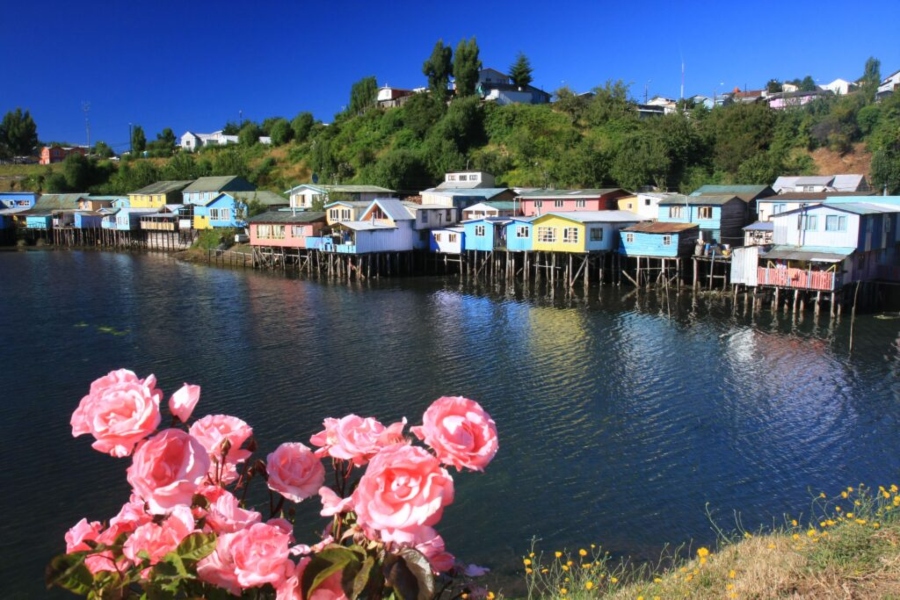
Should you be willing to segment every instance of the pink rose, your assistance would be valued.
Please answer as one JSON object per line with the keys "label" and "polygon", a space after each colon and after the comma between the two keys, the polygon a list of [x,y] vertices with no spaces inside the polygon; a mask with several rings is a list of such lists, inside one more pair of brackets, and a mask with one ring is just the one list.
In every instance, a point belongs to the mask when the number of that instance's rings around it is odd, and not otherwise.
{"label": "pink rose", "polygon": [[233,595],[240,596],[243,588],[237,579],[231,545],[236,534],[232,533],[225,533],[217,537],[216,548],[211,554],[197,562],[197,575],[200,580],[224,589]]}
{"label": "pink rose", "polygon": [[201,387],[199,386],[185,383],[182,387],[170,397],[168,405],[171,413],[179,419],[182,423],[186,423],[190,417],[199,400]]}
{"label": "pink rose", "polygon": [[495,423],[477,402],[463,397],[441,397],[430,406],[424,414],[422,427],[411,427],[412,433],[431,447],[442,464],[455,467],[459,470],[465,468],[481,472],[492,459],[498,450],[498,441]]}
{"label": "pink rose", "polygon": [[103,529],[100,522],[89,522],[83,518],[65,534],[66,548],[67,553],[90,550],[90,546],[84,541],[95,541]]}
{"label": "pink rose", "polygon": [[224,491],[214,502],[210,504],[206,512],[206,525],[213,531],[217,533],[231,533],[247,527],[262,520],[260,512],[240,508],[238,499],[228,491]]}
{"label": "pink rose", "polygon": [[411,547],[416,549],[427,558],[435,573],[446,572],[453,568],[455,564],[455,558],[446,551],[444,540],[433,527],[423,526],[407,530],[396,530],[389,532],[383,532],[382,540],[393,544],[398,548],[406,548]]}
{"label": "pink rose", "polygon": [[268,487],[294,502],[299,502],[306,498],[315,495],[324,482],[325,472],[322,462],[314,454],[311,449],[301,443],[283,443],[267,457],[266,468],[268,476]]}
{"label": "pink rose", "polygon": [[[240,447],[252,436],[253,430],[247,423],[236,417],[224,415],[207,415],[193,423],[190,428],[190,434],[196,438],[206,449],[211,460],[210,469],[210,475],[214,482],[230,483],[236,480],[238,476],[236,465],[250,457],[251,452]],[[223,462],[223,444],[227,440],[229,448]]]}
{"label": "pink rose", "polygon": [[319,457],[327,455],[337,459],[352,461],[355,466],[363,466],[382,448],[403,440],[402,431],[406,423],[405,419],[387,428],[374,418],[364,418],[351,414],[340,419],[328,418],[324,420],[325,430],[311,437],[311,444],[320,448],[316,453]]}
{"label": "pink rose", "polygon": [[323,486],[318,490],[323,507],[320,515],[324,517],[329,517],[338,514],[344,513],[353,510],[352,497],[342,498],[329,487]]}
{"label": "pink rose", "polygon": [[293,564],[290,560],[289,555],[291,536],[288,523],[277,521],[273,523],[257,523],[234,533],[230,548],[234,564],[234,571],[238,582],[243,588],[258,587],[270,582],[276,589],[288,575],[288,571]]}
{"label": "pink rose", "polygon": [[441,467],[437,459],[424,449],[404,444],[395,444],[384,449],[373,457],[352,496],[359,524],[366,528],[388,532],[399,529],[406,530],[433,525],[439,521],[444,507],[452,503],[454,496],[453,480],[445,469]]}
{"label": "pink rose", "polygon": [[151,522],[139,526],[128,538],[123,547],[123,554],[134,563],[138,563],[142,560],[139,554],[143,550],[148,554],[151,565],[156,564],[167,554],[176,549],[183,539],[189,535],[194,529],[195,523],[189,508],[185,506],[179,506],[172,510],[168,517],[159,524]]}
{"label": "pink rose", "polygon": [[147,502],[150,514],[162,514],[179,505],[190,505],[193,495],[209,470],[210,460],[205,448],[192,436],[180,430],[174,429],[166,429],[141,444],[135,452],[132,465],[127,469],[127,479],[137,494]]}
{"label": "pink rose", "polygon": [[163,393],[155,387],[156,380],[153,374],[142,380],[129,370],[120,369],[92,382],[89,395],[82,398],[70,421],[74,438],[88,433],[93,435],[96,441],[91,445],[97,450],[118,457],[128,456],[136,444],[151,434],[160,424],[159,404]]}

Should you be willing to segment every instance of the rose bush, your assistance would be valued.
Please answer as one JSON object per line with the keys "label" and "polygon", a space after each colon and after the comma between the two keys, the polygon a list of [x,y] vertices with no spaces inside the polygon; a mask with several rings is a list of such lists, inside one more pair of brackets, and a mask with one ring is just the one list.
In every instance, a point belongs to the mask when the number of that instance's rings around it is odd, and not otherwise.
{"label": "rose bush", "polygon": [[[200,386],[185,384],[168,399],[173,427],[159,430],[161,393],[152,374],[142,379],[129,370],[120,369],[96,380],[71,417],[73,436],[92,434],[94,448],[115,457],[132,457],[125,474],[133,492],[118,514],[105,523],[82,518],[65,536],[66,550],[48,566],[47,583],[90,597],[221,597],[231,595],[281,599],[430,598],[441,594],[478,596],[480,588],[467,579],[486,570],[457,562],[435,528],[454,497],[454,482],[446,467],[482,471],[498,451],[496,424],[478,403],[462,397],[441,397],[426,410],[422,424],[405,433],[406,419],[386,427],[372,417],[324,418],[324,429],[309,440],[315,450],[299,442],[281,442],[264,459],[251,459],[257,445],[251,426],[233,415],[207,415],[188,424],[200,397]],[[293,504],[318,496],[327,523],[318,539],[303,544],[294,538]],[[249,486],[260,477],[269,493],[268,512],[247,504]]]}

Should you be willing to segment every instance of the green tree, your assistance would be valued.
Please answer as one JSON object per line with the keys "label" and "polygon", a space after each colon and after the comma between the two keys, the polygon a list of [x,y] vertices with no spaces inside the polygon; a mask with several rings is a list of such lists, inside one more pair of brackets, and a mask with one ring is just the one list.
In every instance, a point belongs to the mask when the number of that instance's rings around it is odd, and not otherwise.
{"label": "green tree", "polygon": [[456,93],[457,97],[462,97],[469,96],[474,94],[477,86],[479,73],[482,67],[481,61],[479,57],[479,48],[474,37],[467,41],[464,39],[459,42],[456,49],[456,56],[453,66],[453,76],[455,81]]}
{"label": "green tree", "polygon": [[259,139],[262,134],[261,128],[254,121],[246,121],[238,133],[239,144],[247,147],[255,145],[259,143]]}
{"label": "green tree", "polygon": [[870,56],[866,61],[862,77],[860,78],[861,90],[865,98],[868,103],[873,103],[877,93],[877,89],[881,82],[880,65],[880,60]]}
{"label": "green tree", "polygon": [[111,147],[102,141],[98,141],[95,145],[91,153],[91,154],[100,158],[109,158],[115,155]]}
{"label": "green tree", "polygon": [[293,136],[296,141],[302,143],[307,140],[315,122],[312,114],[308,112],[301,112],[295,117],[291,123],[291,127],[293,131]]}
{"label": "green tree", "polygon": [[192,180],[210,174],[204,171],[199,162],[195,159],[193,154],[184,152],[178,152],[167,163],[163,169],[162,175],[165,180]]}
{"label": "green tree", "polygon": [[528,87],[533,80],[532,73],[533,71],[529,60],[521,50],[517,55],[517,59],[509,69],[509,76],[513,84],[520,88]]}
{"label": "green tree", "polygon": [[440,119],[446,111],[446,105],[432,94],[422,94],[414,94],[402,107],[404,126],[409,130],[419,139],[424,139],[427,133]]}
{"label": "green tree", "polygon": [[352,85],[351,89],[350,100],[348,107],[348,113],[351,115],[360,115],[371,108],[375,106],[378,90],[376,77],[372,76],[368,76],[361,79]]}
{"label": "green tree", "polygon": [[242,125],[240,125],[233,121],[227,121],[222,130],[222,135],[239,135],[240,130]]}
{"label": "green tree", "polygon": [[134,154],[140,155],[146,148],[146,137],[143,128],[139,125],[135,125],[132,130],[131,141],[131,149]]}
{"label": "green tree", "polygon": [[444,46],[443,41],[439,40],[435,45],[431,55],[427,61],[423,64],[423,74],[428,78],[428,87],[435,98],[442,102],[445,101],[448,95],[448,85],[450,76],[453,71],[452,60],[452,49],[448,46]]}
{"label": "green tree", "polygon": [[399,149],[388,152],[377,164],[373,178],[373,183],[393,190],[420,190],[431,186],[432,181],[422,160],[415,152],[405,149]]}
{"label": "green tree", "polygon": [[283,118],[279,118],[278,120],[271,124],[269,132],[273,145],[278,146],[288,143],[294,136],[294,132],[289,122]]}
{"label": "green tree", "polygon": [[588,100],[583,96],[577,94],[567,86],[563,86],[554,93],[556,100],[553,104],[553,109],[560,112],[567,114],[571,117],[573,124],[579,123],[584,116],[588,105]]}
{"label": "green tree", "polygon": [[766,85],[766,89],[769,94],[779,93],[783,91],[783,86],[781,82],[777,79],[773,78],[768,81]]}
{"label": "green tree", "polygon": [[23,112],[20,107],[15,110],[7,112],[0,124],[0,151],[16,156],[24,156],[31,155],[35,150],[38,143],[37,128],[35,123],[28,110]]}
{"label": "green tree", "polygon": [[872,158],[870,174],[873,185],[876,190],[886,190],[888,194],[895,194],[900,192],[900,153],[892,151],[882,150],[874,153]]}
{"label": "green tree", "polygon": [[616,154],[611,167],[611,174],[620,186],[634,190],[646,185],[652,184],[661,189],[666,189],[667,185],[670,162],[665,146],[660,136],[651,134],[647,132],[640,132],[627,136]]}
{"label": "green tree", "polygon": [[806,75],[799,83],[799,91],[806,92],[816,91],[818,87],[813,79],[810,75]]}

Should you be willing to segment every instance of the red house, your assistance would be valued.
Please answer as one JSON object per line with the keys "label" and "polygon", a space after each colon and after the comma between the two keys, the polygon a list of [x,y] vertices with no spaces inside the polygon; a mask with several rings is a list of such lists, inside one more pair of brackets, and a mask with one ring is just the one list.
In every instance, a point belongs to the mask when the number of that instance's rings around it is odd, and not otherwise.
{"label": "red house", "polygon": [[40,164],[45,165],[53,163],[62,162],[69,154],[78,153],[84,156],[86,153],[86,148],[78,146],[74,147],[50,146],[44,146],[41,151]]}

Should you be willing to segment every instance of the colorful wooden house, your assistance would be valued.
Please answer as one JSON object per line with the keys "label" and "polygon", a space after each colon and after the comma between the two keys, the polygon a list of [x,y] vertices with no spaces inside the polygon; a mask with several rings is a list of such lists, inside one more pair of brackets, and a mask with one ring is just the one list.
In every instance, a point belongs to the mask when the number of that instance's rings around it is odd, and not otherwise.
{"label": "colorful wooden house", "polygon": [[692,192],[690,196],[736,196],[745,202],[747,210],[746,220],[744,224],[748,224],[757,220],[758,208],[758,202],[760,199],[772,196],[776,194],[775,190],[771,187],[766,185],[749,185],[734,184],[730,185],[705,185]]}
{"label": "colorful wooden house", "polygon": [[145,216],[154,214],[158,212],[156,209],[146,208],[123,208],[116,211],[116,212],[104,217],[101,227],[121,231],[136,231],[141,229],[141,219]]}
{"label": "colorful wooden house", "polygon": [[457,212],[457,221],[462,220],[462,211],[467,208],[480,203],[495,202],[509,202],[515,200],[515,192],[507,188],[482,187],[460,188],[443,188],[439,187],[421,191],[422,203],[426,205],[437,205],[455,208]]}
{"label": "colorful wooden house", "polygon": [[104,213],[97,211],[76,211],[73,216],[73,226],[78,229],[98,229],[102,228],[102,222],[104,215]]}
{"label": "colorful wooden house", "polygon": [[46,146],[42,148],[40,157],[39,164],[43,165],[47,165],[64,161],[66,157],[72,154],[79,154],[82,156],[86,156],[86,148],[81,146],[67,147],[54,145],[50,146]]}
{"label": "colorful wooden house", "polygon": [[658,206],[660,201],[676,195],[672,193],[662,192],[643,192],[632,195],[624,196],[617,199],[616,203],[619,210],[624,210],[636,213],[640,216],[642,220],[655,220],[658,216]]}
{"label": "colorful wooden house", "polygon": [[360,254],[386,252],[411,251],[415,247],[418,237],[413,227],[414,219],[402,202],[396,199],[377,199],[365,210],[358,221],[343,221],[333,226],[333,236],[325,240],[324,251],[349,254]]}
{"label": "colorful wooden house", "polygon": [[454,225],[458,222],[458,212],[450,207],[439,205],[425,205],[403,200],[403,204],[413,217],[414,221],[413,227],[417,236],[415,248],[426,250],[431,247],[431,231]]}
{"label": "colorful wooden house", "polygon": [[465,246],[465,230],[463,226],[454,226],[446,228],[430,230],[430,251],[434,253],[445,254],[461,254]]}
{"label": "colorful wooden house", "polygon": [[26,209],[33,207],[40,195],[35,192],[0,192],[0,209],[6,208],[13,209],[13,208]]}
{"label": "colorful wooden house", "polygon": [[553,212],[585,212],[611,210],[617,210],[617,199],[631,194],[620,188],[608,188],[606,189],[557,190],[540,189],[521,193],[515,200],[518,205],[518,212],[525,216],[538,216]]}
{"label": "colorful wooden house", "polygon": [[193,206],[188,206],[177,204],[169,204],[162,207],[156,212],[143,214],[140,219],[140,229],[150,231],[165,231],[172,232],[190,230],[192,225]]}
{"label": "colorful wooden house", "polygon": [[533,240],[533,222],[536,217],[511,217],[506,225],[506,236],[507,250],[513,252],[527,252],[532,250]]}
{"label": "colorful wooden house", "polygon": [[182,191],[189,186],[193,181],[159,181],[150,185],[128,194],[131,208],[160,208],[166,205],[181,205],[183,202],[183,195]]}
{"label": "colorful wooden house", "polygon": [[634,257],[667,258],[687,257],[694,253],[699,237],[699,225],[691,223],[658,222],[641,222],[622,229],[619,234],[620,240],[619,252],[625,256]]}
{"label": "colorful wooden house", "polygon": [[326,217],[324,212],[308,211],[277,210],[262,213],[248,219],[248,227],[251,246],[296,248],[300,249],[317,248],[322,237],[322,231],[326,225]]}
{"label": "colorful wooden house", "polygon": [[78,208],[78,201],[86,194],[73,193],[71,194],[45,194],[40,196],[37,201],[30,209],[23,211],[17,215],[17,219],[25,218],[25,227],[29,229],[48,230],[54,227],[54,217],[66,213],[74,213]]}
{"label": "colorful wooden house", "polygon": [[242,177],[236,176],[216,176],[212,177],[200,177],[182,190],[182,203],[205,206],[211,202],[224,192],[251,192],[255,190],[255,186]]}
{"label": "colorful wooden house", "polygon": [[343,200],[330,203],[324,206],[326,214],[327,225],[332,226],[340,222],[358,221],[362,213],[371,205],[371,201],[351,201]]}
{"label": "colorful wooden house", "polygon": [[511,222],[508,218],[498,217],[488,217],[463,222],[462,226],[465,233],[465,240],[464,251],[483,251],[490,252],[496,250],[507,250],[506,238],[507,232],[506,226]]}
{"label": "colorful wooden house", "polygon": [[466,221],[489,217],[512,217],[517,215],[518,205],[513,201],[489,201],[476,204],[462,210],[462,220]]}
{"label": "colorful wooden house", "polygon": [[770,221],[772,216],[804,207],[820,204],[832,198],[857,198],[868,195],[873,195],[874,192],[865,193],[849,192],[809,191],[811,192],[785,192],[775,195],[757,199],[757,206],[758,221],[765,222]]}
{"label": "colorful wooden house", "polygon": [[302,184],[285,191],[289,198],[289,207],[299,209],[311,209],[316,205],[324,207],[339,200],[355,202],[363,202],[367,205],[376,198],[384,198],[393,196],[394,190],[373,185],[332,185],[311,183],[309,184]]}
{"label": "colorful wooden house", "polygon": [[246,226],[249,207],[252,203],[259,203],[269,208],[274,209],[287,206],[287,200],[281,196],[268,191],[234,192],[222,192],[207,203],[202,205],[195,204],[193,208],[193,228],[199,230],[221,228],[237,228]]}
{"label": "colorful wooden house", "polygon": [[536,251],[582,253],[609,251],[617,250],[619,243],[617,231],[640,222],[640,217],[628,211],[608,210],[598,211],[578,211],[559,213],[549,213],[535,218],[532,223],[533,231],[532,249]]}
{"label": "colorful wooden house", "polygon": [[[896,268],[898,234],[897,230],[900,225],[900,205],[869,202],[849,202],[805,207],[774,216],[773,246],[761,255],[756,285],[822,291],[833,291],[848,283],[878,279],[900,281],[900,270]],[[871,200],[884,199],[874,196]]]}
{"label": "colorful wooden house", "polygon": [[744,236],[743,227],[751,222],[748,218],[748,206],[746,202],[734,195],[707,195],[689,196],[678,195],[660,201],[658,221],[670,223],[692,223],[698,225],[701,239],[704,243],[715,244],[727,244],[731,246],[740,246],[743,242]]}

